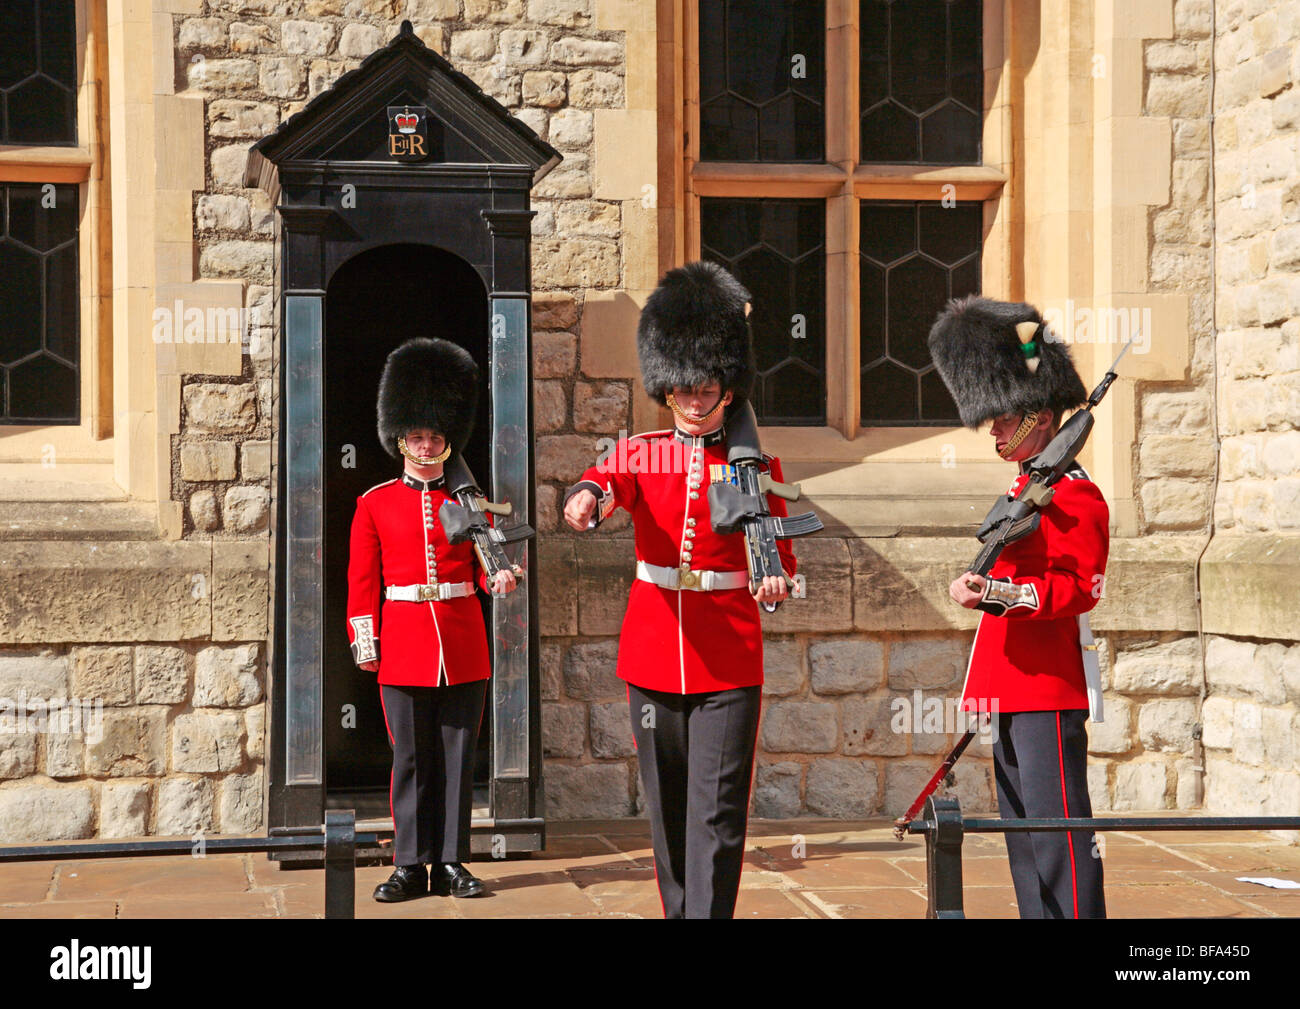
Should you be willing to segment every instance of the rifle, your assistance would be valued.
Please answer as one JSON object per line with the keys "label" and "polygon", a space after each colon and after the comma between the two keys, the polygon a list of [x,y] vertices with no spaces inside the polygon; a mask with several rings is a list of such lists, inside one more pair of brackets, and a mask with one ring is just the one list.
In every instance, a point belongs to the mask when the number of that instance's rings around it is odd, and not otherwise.
{"label": "rifle", "polygon": [[503,570],[509,570],[518,578],[525,577],[522,568],[509,560],[501,544],[529,539],[535,535],[533,528],[525,522],[503,529],[490,525],[485,513],[508,517],[514,511],[511,504],[488,501],[460,454],[456,451],[444,466],[444,474],[448,491],[456,500],[444,502],[439,511],[439,519],[451,544],[471,540],[490,587],[497,574]]}
{"label": "rifle", "polygon": [[[737,408],[727,423],[728,479],[711,483],[707,492],[713,531],[724,534],[742,531],[745,536],[750,592],[755,593],[765,577],[780,577],[792,588],[794,583],[784,572],[775,540],[815,533],[825,527],[814,512],[790,517],[777,517],[770,514],[766,494],[772,493],[788,501],[796,501],[801,493],[799,485],[776,482],[766,470],[757,432],[757,422],[752,405],[747,400]],[[779,603],[763,603],[766,612],[774,612]]]}
{"label": "rifle", "polygon": [[[1003,495],[994,504],[975,535],[983,545],[969,571],[986,577],[1005,546],[1029,535],[1039,527],[1042,511],[1054,497],[1054,486],[1071,466],[1086,442],[1095,422],[1093,412],[1117,377],[1116,367],[1137,336],[1133,336],[1124,346],[1101,381],[1088,397],[1087,403],[1067,420],[1042,452],[1035,456],[1027,471],[1029,478],[1016,495]],[[967,729],[936,772],[905,813],[896,819],[893,829],[896,838],[902,840],[909,822],[920,812],[926,800],[937,788],[974,737],[976,727]]]}

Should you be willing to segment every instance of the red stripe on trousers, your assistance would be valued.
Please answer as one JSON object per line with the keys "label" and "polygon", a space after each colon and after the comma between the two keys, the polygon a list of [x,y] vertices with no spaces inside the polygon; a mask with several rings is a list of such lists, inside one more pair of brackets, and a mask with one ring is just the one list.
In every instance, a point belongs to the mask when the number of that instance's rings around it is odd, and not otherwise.
{"label": "red stripe on trousers", "polygon": [[[1058,764],[1060,771],[1064,816],[1069,818],[1068,800],[1066,796],[1066,786],[1063,759],[1063,750],[1060,721],[1060,712],[1056,711],[1058,746]],[[1074,917],[1077,921],[1079,916],[1078,911],[1077,878],[1072,834],[1066,832],[1071,867],[1072,881],[1072,891],[1074,906]]]}

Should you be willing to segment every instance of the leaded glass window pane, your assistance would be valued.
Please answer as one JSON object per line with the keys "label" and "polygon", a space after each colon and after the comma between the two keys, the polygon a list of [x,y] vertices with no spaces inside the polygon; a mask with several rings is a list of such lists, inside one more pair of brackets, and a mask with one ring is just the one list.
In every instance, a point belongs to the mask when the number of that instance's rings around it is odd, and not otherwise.
{"label": "leaded glass window pane", "polygon": [[76,185],[30,184],[0,184],[0,384],[0,424],[40,424],[77,423],[79,419],[79,345],[78,190]]}
{"label": "leaded glass window pane", "polygon": [[75,46],[75,0],[4,0],[4,26],[0,33],[0,144],[72,145],[76,143],[75,99],[76,85]]}
{"label": "leaded glass window pane", "polygon": [[982,14],[980,0],[860,0],[860,58],[859,62],[860,156],[863,162],[951,164],[975,164],[981,160],[983,71],[982,48]]}
{"label": "leaded glass window pane", "polygon": [[760,423],[776,425],[822,425],[826,419],[825,244],[825,203],[819,200],[705,198],[701,200],[701,238],[703,258],[717,262],[730,270],[753,295],[753,310],[750,317],[758,374],[752,401]]}
{"label": "leaded glass window pane", "polygon": [[876,426],[949,425],[960,423],[955,405],[933,365],[926,341],[933,322],[949,299],[981,292],[982,203],[960,201],[946,207],[940,202],[910,201],[863,201],[860,207],[860,309],[861,423]]}
{"label": "leaded glass window pane", "polygon": [[825,151],[824,112],[824,0],[701,0],[699,5],[700,129],[701,160],[708,161],[776,162],[821,162]]}

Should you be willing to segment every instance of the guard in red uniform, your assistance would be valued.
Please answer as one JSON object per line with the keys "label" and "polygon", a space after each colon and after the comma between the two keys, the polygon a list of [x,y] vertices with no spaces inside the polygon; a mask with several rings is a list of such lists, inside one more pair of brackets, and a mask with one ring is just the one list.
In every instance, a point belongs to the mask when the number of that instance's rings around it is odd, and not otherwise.
{"label": "guard in red uniform", "polygon": [[[676,427],[623,440],[566,492],[565,519],[578,531],[593,527],[620,506],[632,514],[635,533],[636,573],[620,637],[617,674],[628,683],[631,722],[650,816],[658,884],[666,918],[731,918],[738,895],[763,678],[763,652],[758,603],[777,604],[787,597],[787,580],[770,576],[751,595],[743,533],[716,534],[711,527],[706,489],[710,480],[725,479],[727,410],[747,396],[755,375],[747,319],[749,295],[723,268],[701,261],[669,272],[647,302],[638,327],[638,347],[645,391],[674,411]],[[787,540],[777,540],[784,572],[793,576],[796,560]],[[784,500],[768,495],[771,514],[786,516]],[[773,479],[782,480],[779,461],[765,456]]]}
{"label": "guard in red uniform", "polygon": [[[1006,818],[1091,817],[1086,777],[1087,717],[1102,720],[1100,681],[1087,615],[1100,598],[1108,551],[1108,509],[1100,491],[1077,463],[1056,486],[1052,500],[1042,511],[1039,529],[1003,549],[987,578],[967,572],[949,586],[954,602],[982,611],[963,691],[965,709],[997,712],[994,757],[999,809]],[[1088,397],[1064,344],[1055,339],[1034,307],[971,297],[951,302],[932,329],[928,341],[936,366],[956,401],[963,422],[972,428],[990,420],[999,457],[1021,463],[1021,472],[1008,491],[1015,494],[1026,479],[1025,466],[1052,441],[1064,412],[1081,406]],[[1021,918],[1105,918],[1102,863],[1090,832],[1005,833]]]}
{"label": "guard in red uniform", "polygon": [[[452,499],[444,488],[443,463],[454,449],[464,449],[472,427],[478,387],[478,372],[467,351],[447,341],[421,338],[406,342],[388,357],[379,387],[379,439],[391,456],[405,459],[403,476],[372,488],[359,498],[351,532],[347,629],[355,662],[377,674],[387,729],[395,757],[389,795],[395,830],[394,874],[373,893],[376,900],[393,903],[433,892],[465,898],[483,893],[483,884],[460,864],[469,854],[473,758],[490,670],[485,627],[474,587],[489,589],[470,542],[450,545],[438,517],[442,504]],[[502,571],[491,588],[496,594],[513,590],[514,574]]]}

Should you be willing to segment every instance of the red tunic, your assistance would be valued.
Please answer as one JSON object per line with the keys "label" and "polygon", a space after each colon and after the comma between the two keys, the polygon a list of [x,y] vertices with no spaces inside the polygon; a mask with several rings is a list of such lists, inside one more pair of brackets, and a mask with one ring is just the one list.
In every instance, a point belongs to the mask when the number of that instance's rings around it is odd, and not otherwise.
{"label": "red tunic", "polygon": [[[634,436],[619,443],[607,458],[585,472],[580,483],[598,495],[597,522],[618,506],[628,510],[634,521],[636,560],[668,568],[727,572],[746,571],[746,552],[743,533],[717,535],[710,524],[707,496],[711,465],[726,465],[726,442],[716,435],[696,438],[669,430]],[[633,582],[619,643],[617,676],[641,688],[681,694],[719,691],[762,684],[763,680],[762,630],[758,606],[746,587],[709,591],[673,590],[638,579]],[[793,576],[797,564],[788,540],[777,540],[784,571]],[[785,500],[768,494],[769,511],[778,517],[787,515]],[[774,480],[783,479],[778,459],[765,456]],[[698,487],[692,487],[692,466],[698,470]]]}
{"label": "red tunic", "polygon": [[373,487],[359,498],[351,532],[348,578],[348,635],[358,664],[373,656],[372,642],[377,642],[380,684],[411,686],[443,686],[487,679],[490,674],[486,633],[479,601],[475,594],[441,601],[415,602],[384,599],[383,587],[475,581],[486,591],[486,581],[470,542],[450,545],[438,519],[438,510],[451,498],[441,486],[430,486],[406,476]]}
{"label": "red tunic", "polygon": [[[1010,592],[1011,603],[1001,615],[983,612],[976,634],[963,691],[964,708],[1007,712],[1088,709],[1077,617],[1090,611],[1098,602],[1108,554],[1108,508],[1100,492],[1081,467],[1075,466],[1056,484],[1054,498],[1043,511],[1039,530],[1005,548],[988,574]],[[1009,493],[1016,493],[1027,479],[1022,473],[1013,484]]]}

